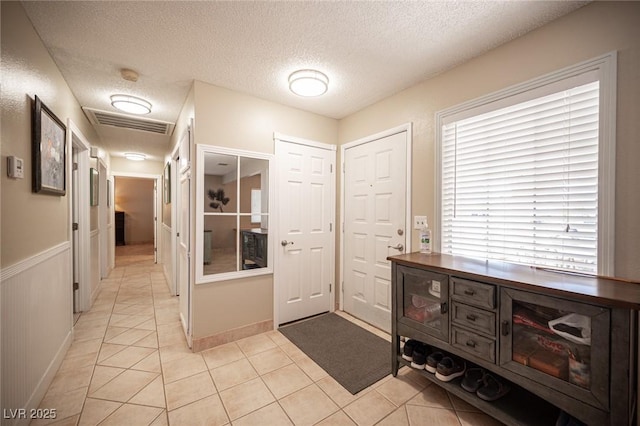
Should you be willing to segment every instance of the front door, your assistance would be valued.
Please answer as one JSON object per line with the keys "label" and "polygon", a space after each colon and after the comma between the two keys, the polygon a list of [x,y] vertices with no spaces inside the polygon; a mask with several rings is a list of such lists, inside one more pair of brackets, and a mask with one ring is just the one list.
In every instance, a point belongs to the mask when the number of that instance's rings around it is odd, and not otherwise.
{"label": "front door", "polygon": [[277,262],[276,267],[276,277],[279,325],[285,323],[331,310],[331,297],[334,279],[334,218],[335,180],[334,176],[335,146],[316,143],[293,142],[286,140],[276,139],[276,156],[278,167],[278,227],[279,237],[276,243]]}
{"label": "front door", "polygon": [[344,271],[344,310],[349,313],[381,329],[390,332],[391,324],[391,263],[386,260],[388,256],[404,253],[407,239],[406,215],[407,193],[407,130],[401,132],[364,142],[344,149],[344,253],[343,257]]}

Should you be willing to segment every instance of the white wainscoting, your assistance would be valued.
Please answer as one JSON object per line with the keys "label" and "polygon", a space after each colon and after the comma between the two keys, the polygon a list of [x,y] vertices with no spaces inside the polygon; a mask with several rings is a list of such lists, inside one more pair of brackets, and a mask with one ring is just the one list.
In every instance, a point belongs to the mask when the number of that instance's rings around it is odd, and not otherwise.
{"label": "white wainscoting", "polygon": [[[0,406],[6,409],[37,408],[60,365],[72,341],[72,325],[73,321],[71,259],[71,245],[67,241],[32,257],[2,270],[0,280],[2,322],[1,320],[2,352],[2,400]],[[19,423],[28,423],[27,419]]]}
{"label": "white wainscoting", "polygon": [[172,228],[163,223],[161,229],[161,246],[162,248],[161,253],[162,257],[161,261],[163,265],[164,275],[170,291],[173,296],[175,293],[173,271],[175,259],[172,256]]}

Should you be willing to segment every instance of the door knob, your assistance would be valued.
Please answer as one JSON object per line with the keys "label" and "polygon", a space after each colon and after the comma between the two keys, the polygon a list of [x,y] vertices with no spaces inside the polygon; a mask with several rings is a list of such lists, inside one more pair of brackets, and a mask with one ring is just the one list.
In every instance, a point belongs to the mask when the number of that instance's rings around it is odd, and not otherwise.
{"label": "door knob", "polygon": [[293,242],[289,242],[286,240],[282,240],[281,243],[282,246],[285,247],[288,245],[292,245],[295,243]]}
{"label": "door knob", "polygon": [[390,246],[389,244],[388,248],[396,249],[397,250],[402,252],[404,248],[404,246],[400,243],[395,246]]}

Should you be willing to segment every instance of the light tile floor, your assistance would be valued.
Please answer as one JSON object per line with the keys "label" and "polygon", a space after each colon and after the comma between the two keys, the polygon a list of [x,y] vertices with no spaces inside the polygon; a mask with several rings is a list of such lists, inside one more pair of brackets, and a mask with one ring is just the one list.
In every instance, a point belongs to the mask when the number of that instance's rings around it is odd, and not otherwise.
{"label": "light tile floor", "polygon": [[[56,424],[63,425],[313,425],[499,425],[496,421],[438,387],[409,368],[403,368],[397,378],[389,376],[354,396],[348,392],[279,332],[272,331],[198,353],[192,353],[187,346],[178,316],[178,299],[170,295],[160,265],[153,265],[152,257],[135,247],[117,249],[129,255],[117,257],[117,266],[102,284],[102,289],[91,311],[82,314],[75,327],[74,341],[40,406],[57,410]],[[388,339],[389,336],[346,315],[344,316]],[[38,419],[33,425],[46,423]]]}

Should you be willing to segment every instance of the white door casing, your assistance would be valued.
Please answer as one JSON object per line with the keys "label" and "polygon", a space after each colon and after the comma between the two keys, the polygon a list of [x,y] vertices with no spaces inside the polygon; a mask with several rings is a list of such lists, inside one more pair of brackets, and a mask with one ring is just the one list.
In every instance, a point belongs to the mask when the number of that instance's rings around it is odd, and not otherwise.
{"label": "white door casing", "polygon": [[410,124],[343,146],[343,269],[342,273],[343,289],[343,310],[389,333],[391,326],[391,264],[386,257],[409,251],[411,234],[408,217],[410,198]]}
{"label": "white door casing", "polygon": [[275,150],[277,165],[277,239],[275,243],[276,258],[275,273],[276,292],[275,296],[276,324],[281,324],[317,314],[334,310],[333,302],[335,271],[335,168],[336,146],[275,134]]}
{"label": "white door casing", "polygon": [[180,319],[187,339],[190,344],[191,325],[190,327],[191,315],[191,299],[190,264],[190,176],[190,172],[188,171],[180,176],[178,210],[177,226],[178,228],[177,238],[178,246],[178,273],[179,303]]}

